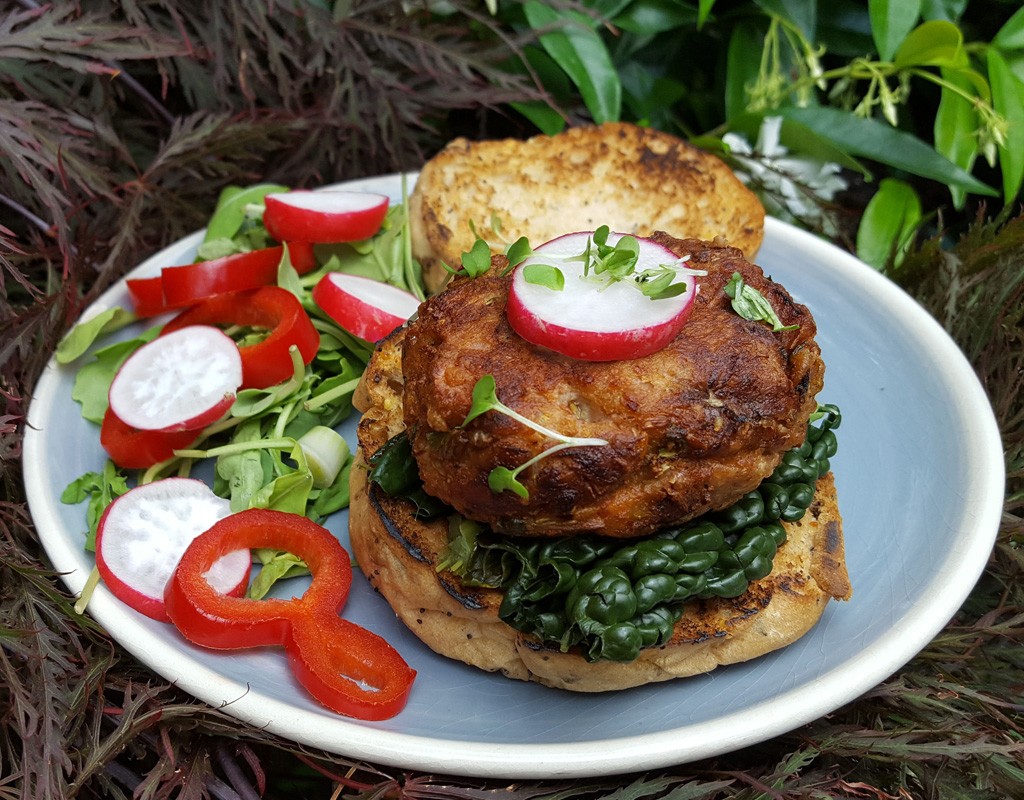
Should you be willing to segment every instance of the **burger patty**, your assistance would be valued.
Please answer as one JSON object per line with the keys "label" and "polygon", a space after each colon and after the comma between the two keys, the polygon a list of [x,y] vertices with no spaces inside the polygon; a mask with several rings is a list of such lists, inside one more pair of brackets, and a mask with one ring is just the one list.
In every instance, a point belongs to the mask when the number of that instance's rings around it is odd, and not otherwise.
{"label": "burger patty", "polygon": [[[680,256],[689,255],[691,268],[705,270],[690,318],[678,336],[665,349],[641,359],[606,362],[577,361],[526,342],[509,327],[504,311],[511,278],[500,274],[505,262],[500,256],[487,276],[455,280],[448,289],[425,303],[405,333],[402,353],[404,418],[425,490],[466,516],[507,534],[548,538],[590,531],[613,537],[634,537],[730,505],[772,473],[785,451],[801,443],[824,375],[812,314],[735,249],[659,233],[651,237]],[[464,426],[475,384],[483,375],[493,375],[499,400],[525,417],[566,436],[603,438],[609,445],[567,448],[539,461],[518,475],[530,496],[491,491],[487,475],[498,466],[514,469],[556,443],[505,415],[490,410]],[[784,325],[799,325],[795,330],[775,332],[765,322],[746,320],[733,310],[723,288],[735,271],[767,299]]]}

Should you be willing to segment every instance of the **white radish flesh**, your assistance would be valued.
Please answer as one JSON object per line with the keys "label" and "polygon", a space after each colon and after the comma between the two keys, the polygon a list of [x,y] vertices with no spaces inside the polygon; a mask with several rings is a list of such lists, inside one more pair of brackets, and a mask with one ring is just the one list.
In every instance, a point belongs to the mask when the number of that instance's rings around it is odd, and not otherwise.
{"label": "white radish flesh", "polygon": [[334,272],[326,274],[313,289],[313,300],[344,329],[354,335],[371,342],[377,342],[405,323],[418,309],[419,301],[414,295],[391,285],[360,276]]}
{"label": "white radish flesh", "polygon": [[294,191],[267,195],[263,220],[266,230],[278,241],[321,243],[338,243],[359,241],[374,235],[380,228],[389,206],[389,198],[382,194],[347,191]]}
{"label": "white radish flesh", "polygon": [[226,335],[212,326],[197,325],[187,327],[159,337],[137,350],[119,369],[111,385],[108,397],[111,410],[125,424],[136,429],[166,431],[199,429],[219,419],[229,408],[242,381],[242,361],[237,345]]}
{"label": "white radish flesh", "polygon": [[[229,501],[218,496],[202,481],[188,478],[168,478],[136,487],[113,501],[105,511],[98,528],[96,540],[97,567],[105,584],[118,599],[147,616],[160,621],[169,621],[164,608],[164,589],[185,550],[196,537],[231,513]],[[212,587],[221,593],[239,595],[247,588],[252,556],[247,549],[226,554],[214,564],[205,576]]]}
{"label": "white radish flesh", "polygon": [[[583,232],[562,236],[536,248],[533,255],[518,266],[513,277],[506,311],[510,326],[527,341],[579,360],[606,361],[639,358],[661,350],[679,333],[690,313],[696,292],[695,278],[686,270],[679,270],[676,281],[686,284],[687,290],[675,296],[653,300],[642,293],[631,278],[610,282],[592,274],[585,277],[583,261],[572,258],[583,253],[592,234]],[[636,273],[677,263],[678,256],[649,239],[638,238],[639,252]],[[565,286],[560,291],[526,281],[523,269],[531,264],[547,264],[561,270]],[[613,233],[607,239],[613,245],[622,235]]]}

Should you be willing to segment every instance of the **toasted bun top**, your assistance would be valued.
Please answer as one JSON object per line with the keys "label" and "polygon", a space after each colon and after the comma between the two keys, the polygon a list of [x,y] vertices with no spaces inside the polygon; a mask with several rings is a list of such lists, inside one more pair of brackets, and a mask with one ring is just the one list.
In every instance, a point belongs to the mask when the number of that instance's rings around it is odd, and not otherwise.
{"label": "toasted bun top", "polygon": [[679,238],[716,239],[739,249],[751,259],[762,242],[765,211],[759,200],[720,159],[666,133],[625,123],[610,123],[571,129],[554,136],[537,136],[525,141],[511,139],[474,142],[458,138],[425,164],[409,201],[413,254],[423,266],[428,288],[436,291],[447,275],[440,262],[455,267],[479,235],[487,241],[513,241],[524,235],[536,246],[570,230],[593,230],[600,226],[644,236],[659,229]]}

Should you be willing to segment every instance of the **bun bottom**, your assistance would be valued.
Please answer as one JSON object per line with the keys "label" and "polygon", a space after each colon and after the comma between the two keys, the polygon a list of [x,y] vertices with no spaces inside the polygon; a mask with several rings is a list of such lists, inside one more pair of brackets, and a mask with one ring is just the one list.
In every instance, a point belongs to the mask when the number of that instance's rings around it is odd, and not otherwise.
{"label": "bun bottom", "polygon": [[787,542],[779,549],[772,574],[752,584],[741,597],[688,603],[669,643],[642,651],[634,662],[589,662],[573,652],[564,653],[515,630],[497,617],[502,594],[496,590],[464,587],[453,574],[436,571],[434,563],[447,542],[447,520],[418,521],[413,518],[411,503],[386,496],[376,485],[367,483],[367,467],[360,453],[351,473],[350,537],[356,560],[376,590],[385,597],[404,624],[435,652],[485,670],[572,691],[597,693],[709,672],[719,666],[749,660],[793,643],[814,626],[831,598],[847,599],[851,593],[845,566],[841,524],[831,472],[819,481],[815,501],[801,521],[786,524]]}
{"label": "bun bottom", "polygon": [[800,521],[786,524],[787,541],[776,554],[773,571],[736,598],[689,602],[668,643],[645,650],[633,662],[587,661],[575,652],[564,653],[510,627],[497,616],[502,596],[497,590],[464,586],[454,574],[434,568],[448,540],[448,520],[416,521],[410,502],[385,495],[375,484],[368,484],[367,454],[375,453],[389,438],[403,431],[401,345],[405,329],[400,329],[379,344],[354,395],[354,405],[361,413],[355,462],[351,471],[350,536],[355,559],[373,587],[386,599],[406,626],[436,653],[509,677],[578,692],[609,691],[704,673],[723,665],[746,661],[784,647],[803,636],[818,621],[830,599],[848,599],[852,593],[846,570],[842,527],[832,473],[819,479],[814,502]]}

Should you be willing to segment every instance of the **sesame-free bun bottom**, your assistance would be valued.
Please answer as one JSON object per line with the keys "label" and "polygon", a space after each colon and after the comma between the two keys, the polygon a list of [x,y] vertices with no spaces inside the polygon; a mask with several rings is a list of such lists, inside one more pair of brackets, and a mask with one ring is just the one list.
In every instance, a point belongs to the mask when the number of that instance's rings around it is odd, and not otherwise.
{"label": "sesame-free bun bottom", "polygon": [[401,331],[379,344],[356,395],[356,407],[364,413],[359,425],[359,446],[351,473],[350,540],[358,566],[407,627],[435,652],[491,672],[578,692],[609,691],[704,673],[723,665],[746,661],[791,644],[814,626],[831,598],[848,598],[851,594],[845,564],[841,521],[831,472],[819,480],[815,500],[801,521],[786,524],[787,540],[777,553],[772,573],[754,583],[738,598],[688,602],[669,643],[644,650],[634,662],[587,661],[575,652],[562,652],[516,630],[499,619],[500,591],[463,586],[457,576],[434,567],[448,540],[448,521],[443,518],[427,521],[414,519],[412,503],[387,495],[368,480],[367,458],[402,428]]}

